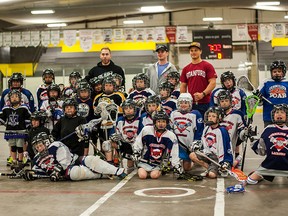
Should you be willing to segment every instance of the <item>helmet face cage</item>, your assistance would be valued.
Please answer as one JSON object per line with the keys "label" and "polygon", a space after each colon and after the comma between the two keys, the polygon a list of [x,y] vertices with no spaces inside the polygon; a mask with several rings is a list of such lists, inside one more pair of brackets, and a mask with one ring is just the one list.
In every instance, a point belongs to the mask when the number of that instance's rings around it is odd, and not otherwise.
{"label": "helmet face cage", "polygon": [[180,74],[176,71],[172,71],[167,74],[167,79],[168,81],[171,77],[172,78],[176,79],[176,85],[180,84],[179,83],[180,78]]}
{"label": "helmet face cage", "polygon": [[156,95],[152,95],[154,96],[149,96],[145,102],[145,104],[144,104],[146,112],[150,114],[150,115],[153,114],[149,112],[148,107],[149,104],[156,104],[158,108],[161,102],[160,98]]}
{"label": "helmet face cage", "polygon": [[80,92],[84,90],[87,90],[89,94],[89,98],[91,94],[91,89],[89,83],[84,81],[82,81],[78,83],[77,86],[77,96],[80,97]]}
{"label": "helmet face cage", "polygon": [[40,111],[36,111],[32,113],[30,119],[32,120],[30,121],[35,120],[39,121],[39,125],[44,125],[45,121],[46,121],[46,117],[47,117],[45,112]]}
{"label": "helmet face cage", "polygon": [[115,92],[116,86],[116,84],[113,78],[111,77],[107,77],[107,78],[103,80],[102,84],[102,88],[104,92],[105,90],[105,84],[112,84],[114,88],[113,88]]}
{"label": "helmet face cage", "polygon": [[24,79],[24,78],[22,74],[18,72],[16,72],[12,74],[8,81],[8,87],[11,88],[12,86],[12,82],[15,81],[19,81],[22,87]]}
{"label": "helmet face cage", "polygon": [[[149,78],[146,74],[142,73],[139,73],[141,74],[136,74],[138,75],[134,76],[132,80],[133,88],[140,91],[140,90],[144,90],[145,88],[149,88],[150,85]],[[136,83],[137,80],[144,80],[145,87],[143,88],[137,88]]]}
{"label": "helmet face cage", "polygon": [[76,111],[77,111],[78,105],[77,101],[73,98],[66,98],[63,103],[62,108],[63,106],[63,110],[65,113],[65,108],[68,106],[74,106]]}
{"label": "helmet face cage", "polygon": [[76,71],[74,71],[70,73],[69,78],[69,82],[71,85],[71,78],[75,78],[76,80],[77,81],[81,79],[82,78],[80,72]]}
{"label": "helmet face cage", "polygon": [[[21,102],[22,96],[21,92],[20,91],[16,89],[12,89],[8,94],[8,99],[10,102],[11,104],[11,96],[15,94],[17,95],[19,99],[19,104]],[[17,102],[16,104],[18,104]]]}
{"label": "helmet face cage", "polygon": [[237,86],[236,85],[236,79],[234,73],[230,71],[225,71],[227,72],[222,73],[220,78],[221,84],[224,89],[226,89],[225,84],[224,86],[224,82],[228,79],[231,79],[233,82],[233,87]]}
{"label": "helmet face cage", "polygon": [[32,139],[32,147],[35,154],[39,153],[38,152],[36,148],[37,144],[43,143],[46,148],[41,152],[39,152],[40,156],[43,157],[48,156],[49,153],[48,148],[53,141],[54,141],[52,137],[53,136],[51,136],[44,132],[42,132],[38,134]]}
{"label": "helmet face cage", "polygon": [[123,79],[122,76],[116,73],[112,73],[114,74],[112,76],[117,86],[117,79],[119,82],[119,86],[123,85],[122,84]]}
{"label": "helmet face cage", "polygon": [[168,91],[168,97],[170,97],[174,89],[174,84],[173,86],[170,82],[166,81],[164,82],[162,82],[159,86],[159,91],[164,90]]}
{"label": "helmet face cage", "polygon": [[220,106],[220,101],[225,99],[229,99],[230,103],[230,106],[226,107],[221,107],[225,110],[226,110],[230,108],[231,106],[232,108],[232,96],[230,92],[231,91],[226,90],[228,91],[220,91],[217,96],[218,105]]}
{"label": "helmet face cage", "polygon": [[[136,113],[136,109],[137,105],[136,105],[135,101],[134,101],[131,99],[126,99],[121,105],[121,107],[123,111],[123,116],[127,117],[128,118],[134,117]],[[124,111],[126,107],[130,107],[134,109],[134,110],[133,114],[129,115],[125,114],[125,111]]]}
{"label": "helmet face cage", "polygon": [[[277,104],[279,105],[274,105],[274,107],[271,112],[271,118],[273,123],[276,124],[282,124],[286,123],[287,125],[288,121],[288,118],[287,120],[288,114],[288,105],[286,104]],[[285,122],[284,120],[279,120],[275,119],[275,115],[276,111],[279,111],[277,110],[281,110],[285,112],[286,114],[286,118]]]}
{"label": "helmet face cage", "polygon": [[50,91],[54,90],[55,91],[58,93],[57,98],[61,97],[60,96],[61,90],[58,84],[56,84],[52,83],[52,84],[48,86],[47,90],[48,98],[52,97],[50,95]]}
{"label": "helmet face cage", "polygon": [[164,110],[160,110],[158,111],[153,112],[152,117],[154,126],[156,125],[156,121],[159,120],[165,120],[168,126],[169,122],[169,117],[165,111]]}
{"label": "helmet face cage", "polygon": [[[204,117],[204,121],[205,125],[209,125],[218,124],[223,120],[225,113],[224,115],[224,110],[222,108],[218,107],[211,107],[205,112]],[[208,117],[209,113],[216,113],[217,115],[217,122],[212,122],[208,120]]]}
{"label": "helmet face cage", "polygon": [[95,86],[99,84],[102,84],[102,80],[97,77],[93,77],[95,78],[91,78],[89,81],[89,82],[94,89],[94,85]]}
{"label": "helmet face cage", "polygon": [[[191,94],[189,93],[181,93],[178,98],[177,101],[177,109],[181,112],[190,112],[192,109],[193,100]],[[185,101],[189,103],[189,108],[186,110],[182,110],[181,105],[182,101],[183,102]]]}
{"label": "helmet face cage", "polygon": [[[279,60],[272,62],[270,66],[270,68],[271,78],[276,81],[281,81],[286,75],[286,68],[287,68],[285,63],[283,61]],[[272,73],[272,72],[275,68],[276,69],[279,68],[281,69],[283,73],[283,77],[274,76],[273,78]]]}
{"label": "helmet face cage", "polygon": [[[55,77],[54,70],[49,68],[46,69],[45,68],[42,74],[42,79],[45,84],[47,84],[45,80],[45,76],[48,75],[52,75],[53,83],[55,79]],[[48,84],[50,84],[49,82]]]}

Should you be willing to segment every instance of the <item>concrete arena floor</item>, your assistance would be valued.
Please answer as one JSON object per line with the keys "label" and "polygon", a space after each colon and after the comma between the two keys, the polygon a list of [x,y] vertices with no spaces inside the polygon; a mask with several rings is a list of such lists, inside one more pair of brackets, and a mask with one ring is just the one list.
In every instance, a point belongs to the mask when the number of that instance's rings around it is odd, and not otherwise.
{"label": "concrete arena floor", "polygon": [[[196,182],[190,182],[182,180],[176,180],[171,173],[170,175],[163,176],[158,180],[141,180],[135,175],[129,180],[119,181],[118,179],[110,180],[95,180],[76,182],[54,182],[44,179],[27,182],[21,179],[10,179],[6,177],[0,177],[0,215],[8,215],[12,216],[25,215],[60,215],[95,215],[108,216],[133,215],[144,216],[148,215],[152,216],[173,215],[215,215],[219,216],[226,215],[231,215],[235,216],[240,215],[273,215],[286,213],[288,195],[288,178],[276,178],[272,183],[265,181],[257,185],[247,185],[245,194],[226,194],[223,190],[229,186],[234,185],[238,182],[232,177],[224,178],[220,178],[216,180],[206,179]],[[248,148],[244,173],[248,173],[257,168],[262,158],[256,155]],[[9,167],[6,167],[6,158],[8,154],[8,146],[1,133],[0,172],[10,172]],[[255,114],[254,121],[254,125],[258,125],[259,131],[263,129],[262,117],[261,114]],[[135,195],[133,192],[146,189],[143,196]],[[170,197],[177,195],[181,197]],[[150,188],[159,188],[150,190]],[[164,186],[166,189],[161,190]],[[4,130],[3,126],[0,129]]]}

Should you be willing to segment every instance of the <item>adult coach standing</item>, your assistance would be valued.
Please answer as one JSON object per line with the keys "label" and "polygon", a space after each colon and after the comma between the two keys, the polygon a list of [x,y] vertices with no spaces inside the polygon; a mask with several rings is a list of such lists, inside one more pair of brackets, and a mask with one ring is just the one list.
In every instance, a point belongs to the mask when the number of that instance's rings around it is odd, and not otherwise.
{"label": "adult coach standing", "polygon": [[177,71],[176,67],[171,63],[168,60],[169,51],[167,46],[160,44],[162,45],[158,45],[156,49],[158,61],[154,64],[149,67],[146,73],[150,80],[150,88],[157,94],[159,94],[159,88],[158,90],[159,83],[166,81],[167,75],[170,71]]}
{"label": "adult coach standing", "polygon": [[101,62],[100,62],[88,72],[88,74],[85,78],[89,83],[89,80],[95,77],[97,77],[102,80],[104,78],[114,73],[119,74],[123,78],[122,82],[122,86],[126,85],[125,84],[125,75],[123,69],[119,66],[118,66],[111,60],[112,54],[111,56],[111,51],[109,47],[103,47],[100,52],[100,56]]}
{"label": "adult coach standing", "polygon": [[213,66],[208,62],[201,59],[202,50],[200,43],[196,42],[192,42],[189,47],[190,53],[191,59],[192,57],[192,62],[183,68],[180,78],[181,83],[180,86],[180,93],[186,93],[188,88],[188,92],[192,95],[193,99],[193,109],[199,110],[203,117],[205,112],[209,108],[210,97],[211,91],[215,88],[217,75],[215,70]]}

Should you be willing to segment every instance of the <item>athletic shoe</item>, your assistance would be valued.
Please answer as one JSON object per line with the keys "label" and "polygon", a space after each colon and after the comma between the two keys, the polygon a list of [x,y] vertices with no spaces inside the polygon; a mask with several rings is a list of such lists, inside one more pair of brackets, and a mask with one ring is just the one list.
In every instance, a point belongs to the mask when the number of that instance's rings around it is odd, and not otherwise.
{"label": "athletic shoe", "polygon": [[7,164],[5,165],[10,166],[13,164],[13,160],[11,156],[10,155],[7,159]]}
{"label": "athletic shoe", "polygon": [[120,180],[124,179],[127,175],[124,171],[122,174],[118,175],[118,179]]}
{"label": "athletic shoe", "polygon": [[199,176],[206,177],[209,171],[207,170],[206,170],[200,174],[201,175]]}

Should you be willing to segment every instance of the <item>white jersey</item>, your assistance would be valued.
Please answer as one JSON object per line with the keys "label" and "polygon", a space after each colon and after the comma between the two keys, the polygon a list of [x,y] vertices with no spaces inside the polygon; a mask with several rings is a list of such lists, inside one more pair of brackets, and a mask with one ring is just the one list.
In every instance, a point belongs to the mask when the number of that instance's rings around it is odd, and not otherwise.
{"label": "white jersey", "polygon": [[218,160],[219,163],[224,162],[228,162],[233,165],[233,160],[232,149],[229,135],[227,131],[224,127],[219,126],[219,127],[213,129],[212,127],[208,126],[207,125],[204,129],[202,137],[203,149],[204,153],[207,155],[211,154],[215,154],[217,156]]}
{"label": "white jersey", "polygon": [[155,130],[153,126],[145,126],[137,137],[135,142],[133,146],[132,145],[134,153],[135,152],[142,152],[142,157],[149,162],[158,163],[160,164],[162,160],[165,156],[166,155],[172,159],[171,162],[173,167],[178,166],[180,166],[179,149],[178,143],[176,135],[172,132],[167,130],[162,134],[158,137]]}
{"label": "white jersey", "polygon": [[220,125],[225,127],[229,134],[233,149],[233,151],[235,151],[237,140],[240,134],[240,133],[245,127],[246,126],[243,113],[242,112],[238,110],[232,109],[229,113],[225,115],[225,116],[220,124]]}
{"label": "white jersey", "polygon": [[145,112],[145,114],[144,112],[141,116],[141,121],[143,126],[153,126],[153,120],[150,114],[149,114]]}
{"label": "white jersey", "polygon": [[195,110],[192,111],[188,113],[184,113],[184,114],[177,110],[176,110],[171,113],[170,119],[171,121],[171,127],[178,139],[179,143],[188,147],[195,140],[200,140],[202,135],[203,129],[203,121],[202,116],[199,111]]}

